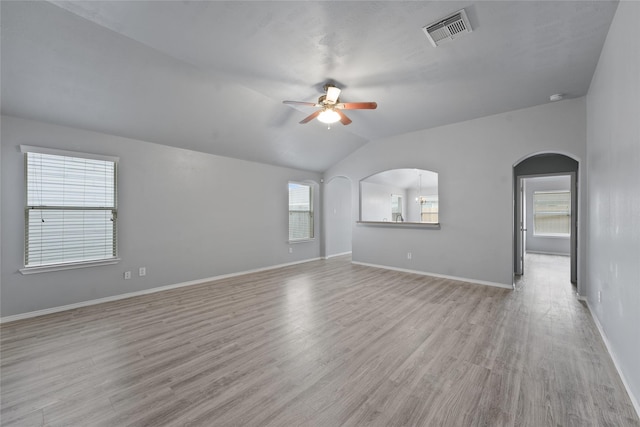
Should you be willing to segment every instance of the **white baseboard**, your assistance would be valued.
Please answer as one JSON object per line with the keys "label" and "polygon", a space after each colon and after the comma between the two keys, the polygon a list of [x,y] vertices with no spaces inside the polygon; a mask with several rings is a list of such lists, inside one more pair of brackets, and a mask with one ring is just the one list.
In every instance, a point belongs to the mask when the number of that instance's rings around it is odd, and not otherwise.
{"label": "white baseboard", "polygon": [[435,277],[442,278],[464,282],[477,284],[508,289],[513,289],[513,285],[504,284],[495,282],[486,281],[454,276],[444,275],[435,273],[413,270],[382,265],[352,261],[353,264],[385,269],[390,270],[404,272],[408,273]]}
{"label": "white baseboard", "polygon": [[352,254],[352,251],[348,251],[346,252],[335,254],[328,255],[323,257],[323,259],[328,259],[341,256],[348,255]]}
{"label": "white baseboard", "polygon": [[321,258],[312,258],[299,261],[282,264],[227,274],[200,279],[174,284],[147,289],[139,291],[95,299],[67,305],[13,315],[4,317],[0,317],[0,324],[61,312],[83,307],[144,295],[189,286],[196,285],[238,276],[281,268],[298,264],[319,260]]}
{"label": "white baseboard", "polygon": [[582,300],[586,301],[586,304],[593,320],[596,325],[601,337],[619,375],[635,410],[640,419],[640,396],[634,396],[622,370],[621,371],[620,365],[611,345],[598,318],[594,313],[586,297]]}

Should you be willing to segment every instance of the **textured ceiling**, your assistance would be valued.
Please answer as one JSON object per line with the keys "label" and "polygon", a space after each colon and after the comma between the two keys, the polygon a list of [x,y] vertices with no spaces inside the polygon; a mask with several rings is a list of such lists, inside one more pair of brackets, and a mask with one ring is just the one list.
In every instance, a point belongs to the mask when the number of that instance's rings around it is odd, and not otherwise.
{"label": "textured ceiling", "polygon": [[[2,2],[2,113],[94,130],[232,157],[321,172],[370,140],[545,103],[554,92],[576,97],[586,94],[617,3],[592,1],[404,2],[333,1],[313,2],[173,2],[155,1]],[[341,101],[377,101],[378,110],[348,112],[354,123],[348,126],[334,125],[330,129],[315,120],[305,125],[296,124],[314,109],[282,105],[282,100],[316,101],[326,80],[334,80],[343,90]],[[433,48],[420,28],[464,6],[474,31],[453,42]]]}

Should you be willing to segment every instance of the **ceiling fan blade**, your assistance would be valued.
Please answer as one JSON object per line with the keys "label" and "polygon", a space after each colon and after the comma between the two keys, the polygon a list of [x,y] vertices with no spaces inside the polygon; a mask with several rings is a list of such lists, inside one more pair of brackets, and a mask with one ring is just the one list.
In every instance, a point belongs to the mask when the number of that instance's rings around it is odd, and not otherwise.
{"label": "ceiling fan blade", "polygon": [[329,103],[335,104],[336,103],[341,92],[341,89],[338,88],[334,86],[327,86],[327,90],[326,99]]}
{"label": "ceiling fan blade", "polygon": [[313,107],[318,106],[316,105],[318,104],[309,102],[293,101],[283,101],[283,104],[296,105],[315,106]]}
{"label": "ceiling fan blade", "polygon": [[303,124],[307,123],[315,118],[320,114],[321,110],[319,110],[304,118],[301,122],[300,120],[299,124]]}
{"label": "ceiling fan blade", "polygon": [[344,125],[348,125],[353,122],[352,121],[351,119],[347,117],[344,113],[339,110],[333,110],[337,112],[340,117],[340,122]]}
{"label": "ceiling fan blade", "polygon": [[375,102],[356,102],[352,103],[340,103],[336,104],[335,108],[340,109],[345,109],[349,110],[358,109],[376,109],[377,107],[377,103]]}

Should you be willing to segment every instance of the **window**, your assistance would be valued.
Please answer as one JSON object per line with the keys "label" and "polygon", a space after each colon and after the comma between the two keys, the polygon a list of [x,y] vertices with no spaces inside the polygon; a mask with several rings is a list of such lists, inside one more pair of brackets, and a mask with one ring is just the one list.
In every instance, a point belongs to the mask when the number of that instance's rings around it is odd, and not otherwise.
{"label": "window", "polygon": [[569,191],[549,191],[545,192],[537,191],[533,193],[534,235],[561,236],[569,236],[571,224],[571,195]]}
{"label": "window", "polygon": [[294,183],[290,182],[288,186],[289,192],[289,240],[291,241],[312,239],[314,236],[313,210],[312,195],[312,189],[310,185]]}
{"label": "window", "polygon": [[393,194],[391,196],[391,215],[392,221],[396,222],[400,222],[404,221],[402,214],[402,196]]}
{"label": "window", "polygon": [[21,146],[21,151],[25,153],[26,185],[25,229],[25,270],[31,267],[84,265],[89,262],[109,260],[114,261],[117,255],[117,158],[33,147]]}
{"label": "window", "polygon": [[423,196],[419,197],[421,208],[421,222],[430,223],[439,223],[438,212],[438,196],[436,195],[434,196]]}

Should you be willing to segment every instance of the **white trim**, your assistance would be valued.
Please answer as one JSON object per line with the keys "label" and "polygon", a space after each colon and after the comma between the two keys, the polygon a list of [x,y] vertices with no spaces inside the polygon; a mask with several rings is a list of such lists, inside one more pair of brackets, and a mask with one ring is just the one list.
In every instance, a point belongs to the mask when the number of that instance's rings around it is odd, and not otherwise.
{"label": "white trim", "polygon": [[83,153],[78,151],[60,150],[54,148],[36,147],[32,145],[20,145],[20,153],[29,153],[50,154],[54,156],[77,157],[82,159],[101,160],[108,162],[118,163],[120,161],[120,157],[114,156],[107,156],[100,154]]}
{"label": "white trim", "polygon": [[466,278],[439,274],[435,273],[413,270],[393,267],[389,266],[352,261],[352,264],[354,264],[390,270],[403,272],[427,276],[431,276],[435,277],[442,278],[464,282],[478,284],[488,286],[496,287],[513,290],[513,285],[504,284],[500,283]]}
{"label": "white trim", "polygon": [[366,226],[389,227],[417,228],[429,229],[440,230],[441,228],[440,223],[432,223],[410,222],[381,221],[356,221],[356,225]]}
{"label": "white trim", "polygon": [[20,145],[20,149],[21,153],[25,153],[29,152],[43,154],[71,157],[83,158],[95,160],[99,160],[113,162],[117,164],[119,161],[119,157],[115,156],[102,155],[64,150],[49,148],[26,145]]}
{"label": "white trim", "polygon": [[276,265],[216,276],[153,288],[91,300],[40,310],[3,317],[0,317],[0,324],[61,312],[83,307],[134,297],[188,286],[197,285],[243,275],[275,269],[320,260],[320,257]]}
{"label": "white trim", "polygon": [[352,254],[352,251],[349,251],[345,252],[334,254],[324,256],[323,259],[328,259],[341,256],[348,255]]}
{"label": "white trim", "polygon": [[120,262],[121,258],[116,257],[102,260],[86,261],[61,264],[55,264],[38,266],[26,267],[18,270],[23,275],[35,274],[49,272],[65,270],[76,269],[99,266],[116,264]]}
{"label": "white trim", "polygon": [[537,234],[534,230],[533,237],[543,239],[554,239],[569,240],[570,238],[570,234],[562,234],[558,233],[554,234],[548,233],[544,234],[544,233],[540,234]]}
{"label": "white trim", "polygon": [[287,244],[292,244],[305,243],[314,242],[315,240],[315,238],[301,238],[303,239],[289,240],[288,239]]}
{"label": "white trim", "polygon": [[570,257],[570,254],[566,253],[565,253],[546,251],[526,250],[525,253],[528,254],[541,254],[546,255],[565,256]]}
{"label": "white trim", "polygon": [[631,391],[629,384],[624,375],[616,356],[610,343],[598,318],[592,310],[588,300],[585,296],[580,299],[585,301],[590,314],[598,330],[608,352],[620,377],[638,417],[640,417],[640,404],[639,397],[634,396]]}

